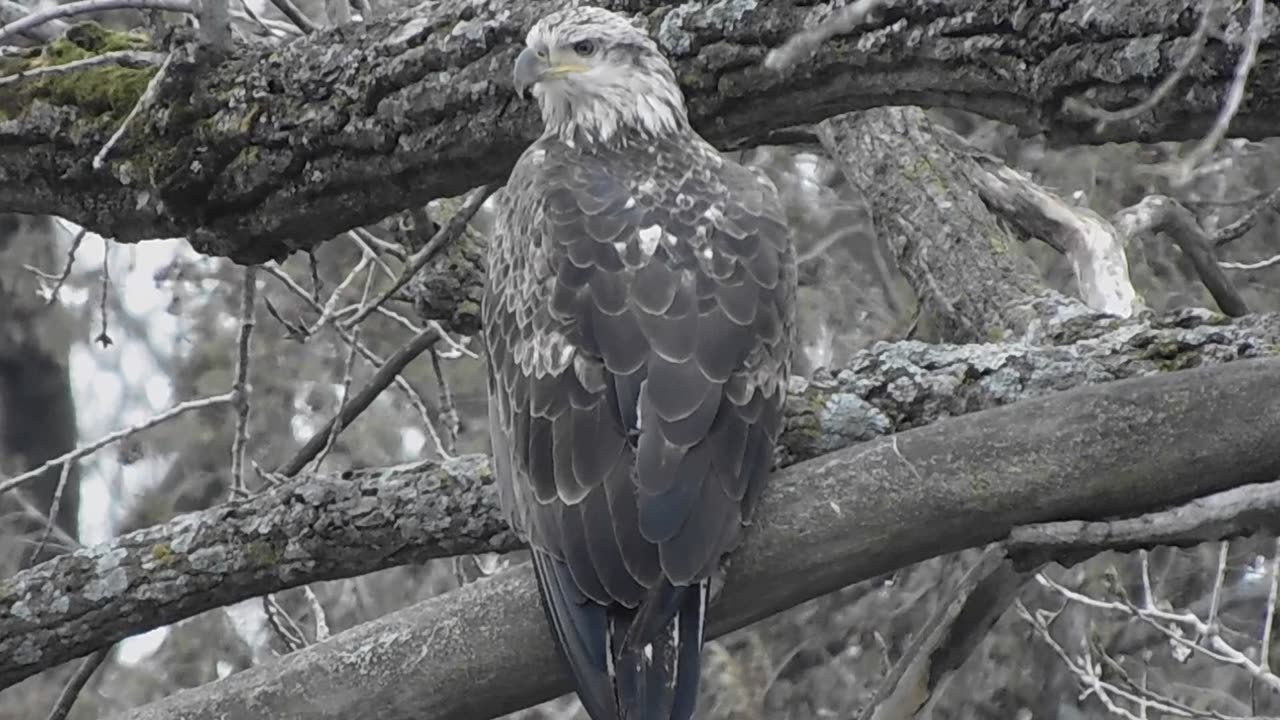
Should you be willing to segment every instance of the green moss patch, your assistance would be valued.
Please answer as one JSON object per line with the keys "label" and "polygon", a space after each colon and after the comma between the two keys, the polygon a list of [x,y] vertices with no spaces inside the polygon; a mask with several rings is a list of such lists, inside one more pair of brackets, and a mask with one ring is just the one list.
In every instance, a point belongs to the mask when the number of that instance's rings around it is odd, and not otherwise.
{"label": "green moss patch", "polygon": [[[140,98],[155,70],[126,68],[112,65],[102,65],[78,70],[36,76],[0,87],[0,120],[16,117],[26,110],[34,100],[41,100],[57,105],[73,105],[90,116],[105,115],[120,121]],[[145,35],[109,30],[94,22],[74,25],[61,37],[18,57],[0,62],[0,76],[57,66],[115,51],[148,49],[150,41]]]}
{"label": "green moss patch", "polygon": [[34,77],[0,89],[0,119],[7,119],[20,115],[37,99],[56,105],[70,105],[91,116],[105,115],[114,120],[122,120],[141,96],[156,69],[133,69],[111,66],[99,66],[76,71]]}

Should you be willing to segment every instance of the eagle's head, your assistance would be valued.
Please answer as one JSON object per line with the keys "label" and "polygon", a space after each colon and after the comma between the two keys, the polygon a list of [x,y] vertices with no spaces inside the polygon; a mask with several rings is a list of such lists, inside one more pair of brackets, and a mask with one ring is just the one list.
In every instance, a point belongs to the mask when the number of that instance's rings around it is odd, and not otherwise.
{"label": "eagle's head", "polygon": [[597,7],[575,7],[548,14],[529,31],[525,45],[514,66],[514,87],[521,97],[531,88],[541,107],[547,131],[570,139],[582,136],[600,143],[632,135],[657,136],[688,128],[683,96],[670,66],[650,36],[622,16]]}

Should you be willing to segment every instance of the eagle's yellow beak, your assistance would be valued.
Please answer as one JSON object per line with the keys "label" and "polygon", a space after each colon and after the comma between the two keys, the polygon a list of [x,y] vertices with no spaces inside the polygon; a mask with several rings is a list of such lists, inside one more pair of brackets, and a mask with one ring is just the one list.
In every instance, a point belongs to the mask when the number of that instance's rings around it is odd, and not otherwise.
{"label": "eagle's yellow beak", "polygon": [[531,48],[526,47],[520,53],[515,63],[513,73],[513,84],[517,96],[522,99],[530,88],[542,80],[560,77],[573,73],[586,71],[588,66],[577,63],[559,63],[549,62],[545,54],[541,54]]}

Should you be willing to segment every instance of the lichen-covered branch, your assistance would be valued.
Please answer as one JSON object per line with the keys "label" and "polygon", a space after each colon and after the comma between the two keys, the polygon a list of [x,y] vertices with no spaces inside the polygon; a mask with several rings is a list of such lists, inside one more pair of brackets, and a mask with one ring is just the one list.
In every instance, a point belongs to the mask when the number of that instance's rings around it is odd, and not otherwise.
{"label": "lichen-covered branch", "polygon": [[[313,581],[353,576],[392,566],[462,553],[501,552],[519,547],[502,520],[485,459],[473,456],[418,470],[383,469],[354,472],[342,477],[315,477],[125,535],[106,544],[59,557],[0,582],[0,687],[130,635],[182,619],[201,611]],[[778,460],[784,467],[883,435],[1080,386],[1280,352],[1280,317],[1263,315],[1233,324],[1217,324],[1202,314],[1186,313],[1140,328],[1128,327],[1065,347],[1002,345],[938,346],[915,342],[884,344],[860,354],[841,372],[820,377],[792,399]]]}
{"label": "lichen-covered branch", "polygon": [[1072,319],[1101,317],[1082,302],[1047,288],[1031,261],[1012,247],[1017,241],[984,202],[973,175],[986,173],[966,148],[947,142],[920,108],[881,108],[829,118],[816,127],[825,149],[839,165],[847,180],[864,195],[872,211],[876,232],[893,246],[898,262],[940,337],[953,342],[980,342],[1011,339],[1038,343]]}
{"label": "lichen-covered branch", "polygon": [[[70,76],[38,94],[21,82],[0,89],[0,210],[57,214],[124,242],[185,234],[201,252],[254,262],[312,246],[345,229],[501,178],[539,128],[534,108],[513,98],[508,79],[514,52],[533,20],[561,4],[555,1],[446,0],[421,5],[409,15],[321,32],[274,48],[240,47],[221,63],[198,54],[192,45],[180,47],[160,100],[138,116],[107,169],[95,172],[88,162],[145,86],[145,75],[89,84],[89,93],[65,92]],[[732,148],[759,142],[776,131],[853,110],[890,105],[948,106],[975,111],[1063,143],[1194,138],[1210,127],[1231,81],[1237,48],[1213,35],[1169,100],[1135,117],[1101,126],[1066,103],[1078,94],[1105,108],[1134,104],[1175,67],[1196,28],[1198,0],[1170,0],[1102,8],[1091,0],[921,3],[905,0],[883,2],[878,22],[829,39],[808,59],[783,73],[764,68],[762,59],[796,31],[823,21],[831,9],[777,0],[606,0],[603,5],[639,13],[675,64],[696,126],[719,147]],[[1253,138],[1280,134],[1280,75],[1254,72],[1231,132]],[[1280,24],[1270,23],[1258,54],[1259,67],[1272,66],[1280,54]],[[1280,12],[1280,0],[1268,0],[1268,17]]]}
{"label": "lichen-covered branch", "polygon": [[[1272,391],[1280,379],[1280,360],[1264,360],[1164,375],[1078,390],[942,422],[833,453],[780,472],[773,478],[744,546],[735,554],[723,598],[712,612],[711,635],[719,635],[851,583],[927,558],[1002,539],[1016,526],[1059,519],[1133,515],[1280,475],[1280,396]],[[375,716],[381,720],[467,720],[504,714],[567,691],[569,682],[548,635],[529,570],[525,564],[369,623],[282,658],[121,715],[130,720],[270,717],[279,720],[330,720]]]}

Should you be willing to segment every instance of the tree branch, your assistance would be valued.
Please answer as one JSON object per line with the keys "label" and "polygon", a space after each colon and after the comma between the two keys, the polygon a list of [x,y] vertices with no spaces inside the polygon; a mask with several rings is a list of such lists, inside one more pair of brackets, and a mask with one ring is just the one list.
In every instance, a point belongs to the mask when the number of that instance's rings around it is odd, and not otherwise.
{"label": "tree branch", "polygon": [[[503,552],[519,547],[501,517],[485,459],[471,456],[418,470],[384,469],[351,472],[341,477],[313,477],[128,534],[105,544],[60,556],[0,582],[0,687],[128,636],[168,624],[212,608],[315,581],[354,576],[393,566],[466,553]],[[884,344],[860,354],[835,377],[820,377],[791,399],[778,460],[784,467],[880,436],[956,416],[1050,394],[1068,388],[1157,373],[1165,369],[1223,363],[1280,347],[1280,316],[1256,316],[1232,325],[1207,324],[1190,312],[1139,328],[1129,327],[1066,347],[999,345],[939,346],[915,342]]]}
{"label": "tree branch", "polygon": [[[1001,540],[1016,526],[1058,519],[1132,515],[1233,487],[1280,477],[1280,396],[1273,392],[1280,379],[1280,361],[1271,358],[1075,390],[921,428],[828,455],[776,474],[763,499],[756,523],[734,560],[723,599],[714,609],[710,632],[717,636],[843,586],[928,557]],[[569,681],[555,655],[527,566],[523,565],[332,637],[329,641],[122,715],[132,720],[270,717],[286,720],[377,717],[381,720],[467,720],[510,712],[567,691]]]}
{"label": "tree branch", "polygon": [[839,165],[848,181],[863,193],[873,210],[875,230],[893,246],[903,271],[940,336],[951,342],[978,342],[1009,339],[1037,342],[1045,335],[1052,335],[1067,319],[1099,316],[1083,303],[1046,287],[1030,259],[1011,251],[1016,240],[987,208],[973,178],[989,174],[975,162],[974,150],[943,139],[920,108],[881,108],[827,119],[816,127],[825,148]]}
{"label": "tree branch", "polygon": [[[56,214],[123,242],[186,234],[199,251],[247,262],[277,258],[388,214],[504,178],[519,151],[536,135],[538,124],[532,105],[514,102],[507,78],[516,47],[533,20],[561,4],[553,0],[503,4],[445,0],[416,8],[413,15],[321,32],[268,51],[244,46],[216,66],[188,46],[180,50],[162,100],[142,113],[106,172],[86,165],[124,111],[137,99],[149,71],[122,85],[101,83],[102,97],[88,97],[25,81],[0,90],[0,210]],[[1127,107],[1144,98],[1153,84],[1174,71],[1196,29],[1195,0],[1162,0],[1137,9],[1099,10],[1091,0],[1030,0],[1015,4],[963,0],[923,5],[907,0],[881,2],[878,20],[828,40],[809,58],[785,73],[763,68],[764,56],[797,29],[823,21],[823,10],[784,2],[718,3],[671,0],[608,0],[604,6],[638,8],[666,53],[673,57],[697,128],[722,149],[765,141],[773,132],[852,110],[891,105],[947,106],[974,111],[1061,142],[1150,141],[1199,137],[1211,126],[1232,80],[1237,48],[1212,37],[1186,73],[1172,102],[1100,128],[1092,118],[1065,106],[1073,94],[1085,94],[1096,107]],[[1252,138],[1280,134],[1280,76],[1254,72],[1231,132]],[[1270,25],[1257,53],[1259,67],[1272,65],[1280,51],[1280,28]]]}

